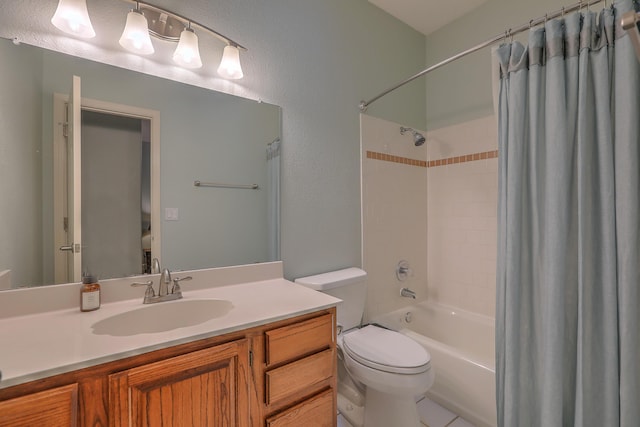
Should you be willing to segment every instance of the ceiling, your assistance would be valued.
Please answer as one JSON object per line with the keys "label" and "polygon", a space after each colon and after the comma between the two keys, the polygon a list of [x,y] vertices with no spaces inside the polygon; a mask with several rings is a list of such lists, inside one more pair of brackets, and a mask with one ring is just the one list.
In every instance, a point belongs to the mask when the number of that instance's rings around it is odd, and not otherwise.
{"label": "ceiling", "polygon": [[427,35],[471,11],[489,0],[368,0],[373,4],[422,33]]}

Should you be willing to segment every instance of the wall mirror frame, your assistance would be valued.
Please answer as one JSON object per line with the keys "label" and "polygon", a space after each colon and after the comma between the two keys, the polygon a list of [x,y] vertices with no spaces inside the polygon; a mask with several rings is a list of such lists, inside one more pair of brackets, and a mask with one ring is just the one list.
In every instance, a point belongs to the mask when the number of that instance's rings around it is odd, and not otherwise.
{"label": "wall mirror frame", "polygon": [[[279,157],[273,154],[279,150],[282,114],[278,106],[207,89],[28,45],[14,46],[9,40],[0,40],[0,58],[13,65],[0,73],[3,101],[0,129],[5,136],[0,146],[10,166],[2,169],[0,210],[5,223],[0,226],[0,273],[9,270],[10,288],[50,284],[62,281],[54,278],[53,174],[53,93],[68,93],[73,75],[82,76],[82,97],[92,101],[93,109],[101,110],[100,102],[126,105],[159,112],[158,130],[160,145],[155,161],[160,171],[154,214],[158,219],[158,257],[164,266],[177,270],[197,269],[279,260]],[[235,184],[257,184],[257,190],[195,186],[197,180]],[[139,275],[140,271],[126,271],[111,277]],[[25,63],[32,68],[29,72],[20,71],[19,63]],[[114,164],[113,173],[118,174],[118,165]],[[90,271],[104,279],[100,271]],[[20,77],[21,83],[15,84],[16,77]]]}

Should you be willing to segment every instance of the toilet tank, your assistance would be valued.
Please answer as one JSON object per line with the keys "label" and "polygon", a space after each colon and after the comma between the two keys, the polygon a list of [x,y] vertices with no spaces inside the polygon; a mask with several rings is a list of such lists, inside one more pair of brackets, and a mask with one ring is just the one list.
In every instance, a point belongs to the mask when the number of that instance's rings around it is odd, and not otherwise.
{"label": "toilet tank", "polygon": [[361,325],[365,307],[366,297],[366,280],[367,274],[363,269],[353,267],[295,279],[296,283],[341,299],[342,303],[337,306],[337,322],[345,331]]}

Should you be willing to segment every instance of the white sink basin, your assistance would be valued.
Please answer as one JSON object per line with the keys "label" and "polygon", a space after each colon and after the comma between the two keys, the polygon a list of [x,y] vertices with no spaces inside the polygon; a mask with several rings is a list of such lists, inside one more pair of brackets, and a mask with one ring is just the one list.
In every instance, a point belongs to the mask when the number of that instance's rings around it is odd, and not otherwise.
{"label": "white sink basin", "polygon": [[225,315],[233,308],[233,304],[228,300],[206,299],[199,299],[195,300],[181,300],[157,303],[152,305],[146,305],[140,308],[115,315],[92,324],[93,333],[97,335],[124,336],[165,332],[180,328],[194,326]]}

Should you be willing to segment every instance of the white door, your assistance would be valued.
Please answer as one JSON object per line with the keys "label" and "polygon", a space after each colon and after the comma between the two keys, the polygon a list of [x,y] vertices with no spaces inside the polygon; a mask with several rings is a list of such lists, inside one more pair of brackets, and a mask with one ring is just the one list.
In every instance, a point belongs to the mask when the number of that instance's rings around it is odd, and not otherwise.
{"label": "white door", "polygon": [[82,280],[81,225],[81,102],[81,78],[73,75],[73,82],[67,106],[67,191],[67,243],[59,249],[67,252],[67,269],[69,282],[78,282]]}

